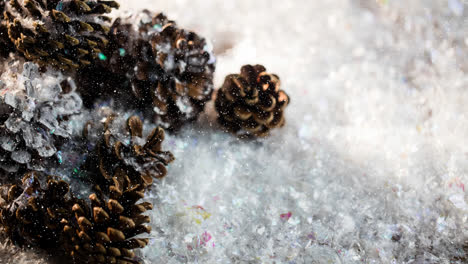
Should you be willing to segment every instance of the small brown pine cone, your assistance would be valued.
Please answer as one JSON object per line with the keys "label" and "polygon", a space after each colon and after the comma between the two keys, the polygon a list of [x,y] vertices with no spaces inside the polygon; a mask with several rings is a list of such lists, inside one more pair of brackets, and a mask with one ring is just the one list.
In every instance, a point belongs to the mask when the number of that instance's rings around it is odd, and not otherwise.
{"label": "small brown pine cone", "polygon": [[4,20],[7,24],[9,37],[14,44],[15,48],[29,60],[35,61],[41,65],[51,65],[64,70],[70,70],[89,65],[95,60],[104,58],[102,52],[108,42],[105,36],[109,31],[110,18],[102,15],[112,11],[112,8],[119,8],[117,2],[96,0],[91,1],[71,0],[53,0],[49,1],[33,0],[10,0],[5,2]]}
{"label": "small brown pine cone", "polygon": [[128,180],[124,182],[123,178],[114,177],[115,185],[112,184],[110,194],[107,198],[103,193],[98,186],[96,192],[89,196],[90,204],[83,201],[78,201],[73,205],[72,210],[76,216],[67,221],[61,221],[64,225],[64,247],[67,254],[72,257],[74,263],[140,263],[134,260],[134,255],[133,249],[145,247],[149,241],[147,238],[134,238],[138,235],[151,232],[151,228],[144,224],[149,223],[150,218],[142,214],[147,210],[152,210],[152,204],[145,202],[137,203],[137,200],[144,197],[144,189],[142,185],[132,185]]}
{"label": "small brown pine cone", "polygon": [[21,184],[11,185],[4,185],[0,187],[0,223],[10,238],[15,242],[23,245],[36,246],[43,248],[54,248],[58,246],[61,238],[61,226],[60,222],[63,218],[68,219],[71,215],[70,199],[68,195],[69,187],[67,183],[50,176],[45,180],[47,177],[38,172],[29,172],[24,177]]}
{"label": "small brown pine cone", "polygon": [[[97,171],[99,175],[94,178],[95,182],[101,186],[109,186],[114,184],[116,177],[120,182],[123,178],[129,181],[131,185],[139,185],[145,187],[149,186],[153,183],[153,178],[159,178],[164,177],[167,173],[166,166],[175,159],[169,151],[162,151],[161,145],[164,139],[164,130],[159,127],[152,130],[145,140],[143,137],[143,123],[139,117],[133,116],[127,119],[125,129],[121,129],[115,120],[115,116],[111,115],[105,120],[103,131],[99,133],[101,138],[98,142],[94,152],[88,160],[85,166],[87,171]],[[88,122],[83,133],[85,137],[88,137],[93,123]]]}
{"label": "small brown pine cone", "polygon": [[285,122],[284,115],[284,110],[289,102],[289,96],[282,90],[280,90],[280,80],[277,75],[267,73],[265,68],[261,65],[246,65],[241,68],[241,73],[227,76],[223,85],[218,91],[215,106],[218,113],[218,121],[225,129],[242,137],[263,137],[268,135],[271,129],[283,126]]}

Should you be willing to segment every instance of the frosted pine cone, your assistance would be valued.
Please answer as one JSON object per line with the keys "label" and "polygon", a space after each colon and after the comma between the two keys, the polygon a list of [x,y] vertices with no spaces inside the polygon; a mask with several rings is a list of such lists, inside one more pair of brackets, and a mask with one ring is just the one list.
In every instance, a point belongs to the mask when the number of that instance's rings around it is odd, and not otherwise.
{"label": "frosted pine cone", "polygon": [[119,120],[115,120],[115,115],[110,115],[105,120],[103,129],[98,129],[97,133],[91,131],[100,125],[90,121],[86,126],[84,133],[85,137],[89,137],[96,136],[100,137],[93,153],[88,159],[86,166],[86,170],[99,172],[99,176],[94,177],[95,182],[101,186],[108,186],[114,184],[114,178],[120,179],[124,179],[132,185],[139,185],[145,187],[150,186],[154,178],[164,177],[167,173],[166,166],[175,159],[169,151],[163,151],[161,146],[164,139],[164,131],[161,127],[154,128],[144,140],[143,135],[143,123],[136,115],[128,118],[123,128]]}
{"label": "frosted pine cone", "polygon": [[49,176],[47,181],[45,176],[38,172],[30,172],[25,175],[21,183],[16,185],[4,185],[0,187],[0,224],[11,239],[15,242],[23,245],[36,246],[44,248],[53,248],[58,246],[61,239],[62,228],[60,222],[61,220],[70,218],[72,214],[71,210],[70,199],[68,195],[69,185],[65,182]]}
{"label": "frosted pine cone", "polygon": [[[162,111],[171,111],[171,105],[183,103],[184,98],[176,98],[182,95],[188,95],[188,99],[191,101],[195,111],[202,111],[205,103],[210,100],[213,89],[213,74],[215,67],[215,60],[210,47],[205,39],[193,32],[178,28],[175,22],[168,20],[166,16],[162,13],[153,17],[151,25],[153,29],[160,31],[151,35],[151,43],[157,62],[168,76],[158,87],[156,95],[161,95],[153,98],[154,105]],[[183,114],[184,109],[176,109]]]}
{"label": "frosted pine cone", "polygon": [[[107,63],[99,69],[90,68],[79,75],[79,81],[82,87],[99,86],[100,95],[111,95],[132,106],[144,110],[150,110],[154,115],[157,123],[170,130],[178,130],[184,123],[195,120],[203,110],[206,102],[210,100],[213,89],[213,73],[215,69],[215,61],[211,48],[204,38],[200,38],[196,33],[177,28],[175,22],[169,20],[162,14],[153,14],[147,10],[137,15],[118,19],[113,23],[109,37],[110,42],[106,53],[108,57]],[[93,101],[96,97],[90,89],[82,92]],[[135,98],[129,100],[128,94],[132,92]]]}
{"label": "frosted pine cone", "polygon": [[92,1],[70,0],[50,0],[46,1],[38,0],[11,0],[5,1],[5,14],[4,19],[7,23],[9,37],[14,44],[15,48],[29,60],[35,61],[41,65],[51,65],[64,70],[74,69],[88,65],[102,56],[102,51],[108,42],[105,36],[109,31],[109,24],[110,19],[101,15],[111,12],[112,8],[118,8],[118,4],[114,1],[106,1],[96,0]]}
{"label": "frosted pine cone", "polygon": [[69,121],[70,117],[79,113],[81,109],[81,99],[75,91],[75,83],[69,78],[65,78],[62,74],[51,71],[40,73],[36,64],[29,62],[23,64],[19,61],[14,60],[4,64],[9,70],[2,74],[0,80],[0,168],[7,173],[12,173],[20,170],[31,169],[41,171],[55,163],[60,162],[60,158],[57,152],[61,144],[71,136],[71,125]]}
{"label": "frosted pine cone", "polygon": [[284,126],[284,110],[289,102],[289,96],[282,90],[280,90],[280,81],[277,75],[267,73],[265,67],[258,65],[246,65],[241,68],[241,73],[227,76],[223,85],[218,91],[215,106],[218,113],[218,120],[220,124],[228,130],[242,137],[247,136],[253,136],[262,137],[268,135],[271,129]]}

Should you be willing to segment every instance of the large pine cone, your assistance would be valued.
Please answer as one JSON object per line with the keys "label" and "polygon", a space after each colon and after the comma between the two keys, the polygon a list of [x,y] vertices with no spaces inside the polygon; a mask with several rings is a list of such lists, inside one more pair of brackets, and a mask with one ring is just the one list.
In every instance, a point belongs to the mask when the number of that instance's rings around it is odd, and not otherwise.
{"label": "large pine cone", "polygon": [[[121,127],[122,124],[116,120],[114,115],[111,115],[106,118],[103,128],[97,134],[101,138],[96,145],[94,153],[87,159],[86,170],[91,171],[99,171],[101,175],[94,177],[95,183],[101,186],[109,186],[114,184],[114,178],[120,179],[124,178],[129,181],[130,185],[139,185],[143,187],[147,187],[151,185],[154,178],[164,177],[167,173],[166,166],[175,159],[169,151],[162,151],[161,145],[164,139],[164,131],[161,127],[154,128],[145,140],[143,137],[143,123],[139,117],[135,116],[128,118],[124,128]],[[97,127],[100,125],[90,122],[85,126],[84,137],[91,137],[93,126]]]}
{"label": "large pine cone", "polygon": [[49,71],[45,73],[40,73],[37,65],[31,62],[23,63],[14,58],[6,63],[4,67],[9,68],[1,75],[0,82],[0,168],[7,173],[19,172],[18,170],[32,169],[41,171],[48,167],[60,162],[59,147],[70,138],[72,131],[71,125],[69,121],[70,117],[79,113],[81,109],[81,99],[75,91],[75,83],[58,72]]}
{"label": "large pine cone", "polygon": [[76,217],[70,221],[64,226],[66,251],[73,257],[76,263],[136,263],[132,249],[147,246],[148,239],[134,237],[140,234],[150,232],[150,227],[144,224],[149,222],[149,217],[141,214],[152,208],[152,204],[144,202],[137,204],[138,200],[144,197],[144,193],[153,181],[153,177],[157,178],[165,176],[167,171],[165,166],[174,159],[171,153],[162,151],[161,146],[164,136],[164,130],[158,127],[152,130],[146,139],[143,138],[143,122],[136,116],[132,116],[126,120],[125,124],[122,128],[121,119],[111,112],[102,122],[88,122],[83,132],[84,136],[91,144],[96,141],[95,150],[88,158],[84,168],[90,175],[91,179],[95,185],[95,192],[89,196],[92,205],[79,201],[72,207]]}
{"label": "large pine cone", "polygon": [[43,248],[53,248],[58,246],[61,238],[62,228],[60,222],[63,218],[68,219],[71,215],[70,197],[68,195],[69,185],[65,182],[49,176],[47,181],[45,176],[38,172],[30,172],[25,175],[21,183],[16,185],[4,185],[0,187],[0,223],[8,235],[14,242],[25,245],[39,246]]}
{"label": "large pine cone", "polygon": [[255,136],[260,137],[267,136],[271,129],[283,126],[285,121],[284,116],[284,110],[289,102],[289,96],[282,90],[280,90],[280,81],[277,75],[267,73],[265,68],[261,65],[246,65],[241,68],[241,73],[227,76],[223,85],[218,91],[215,106],[218,113],[218,120],[221,125],[229,131],[243,137],[250,137]]}
{"label": "large pine cone", "polygon": [[7,23],[9,37],[18,51],[22,53],[28,60],[32,60],[42,65],[51,65],[66,70],[74,69],[91,64],[94,60],[103,58],[102,51],[108,42],[105,36],[109,31],[109,18],[101,15],[111,12],[112,8],[118,8],[118,4],[114,1],[107,1],[95,0],[91,1],[71,0],[5,0],[5,7],[4,18]]}
{"label": "large pine cone", "polygon": [[136,203],[144,196],[144,185],[133,185],[122,170],[117,176],[113,178],[113,183],[107,191],[107,195],[102,191],[99,186],[95,186],[95,192],[89,196],[89,200],[77,199],[69,191],[69,185],[65,182],[51,176],[45,181],[46,176],[39,172],[33,172],[27,173],[20,184],[14,185],[4,185],[0,187],[0,224],[10,239],[21,245],[34,246],[49,250],[59,250],[70,257],[73,263],[136,263],[132,249],[145,247],[149,240],[145,238],[135,238],[135,236],[152,231],[146,224],[151,220],[148,216],[142,215],[146,211],[152,209],[152,205],[147,202]]}
{"label": "large pine cone", "polygon": [[[181,127],[184,123],[195,120],[203,110],[206,102],[210,100],[213,89],[213,73],[215,69],[215,60],[211,49],[206,40],[193,32],[178,28],[174,22],[167,19],[165,15],[159,14],[154,15],[146,10],[137,15],[118,19],[113,23],[109,37],[110,42],[106,51],[109,58],[106,64],[99,69],[88,68],[79,77],[83,87],[91,87],[97,83],[101,96],[110,95],[127,103],[131,102],[133,107],[153,112],[156,123],[167,129],[176,130]],[[97,96],[88,89],[82,93],[92,100]],[[128,94],[132,93],[136,97],[129,101]]]}
{"label": "large pine cone", "polygon": [[74,263],[136,263],[132,249],[137,248],[142,248],[148,244],[148,239],[144,238],[135,238],[135,236],[145,233],[149,233],[151,228],[144,224],[150,221],[150,217],[142,215],[146,210],[152,209],[152,204],[145,202],[136,204],[138,200],[143,197],[144,188],[140,185],[133,185],[118,176],[114,178],[114,185],[111,186],[111,191],[109,196],[105,196],[98,186],[96,192],[89,196],[90,204],[86,203],[82,200],[75,203],[72,208],[75,216],[69,220],[61,222],[64,224],[64,246],[66,251],[73,259]]}

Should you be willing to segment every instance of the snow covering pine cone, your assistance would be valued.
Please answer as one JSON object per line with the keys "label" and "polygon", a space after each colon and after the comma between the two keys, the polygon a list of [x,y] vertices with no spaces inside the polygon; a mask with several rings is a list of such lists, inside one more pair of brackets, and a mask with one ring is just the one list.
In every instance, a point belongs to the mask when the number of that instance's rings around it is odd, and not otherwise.
{"label": "snow covering pine cone", "polygon": [[69,121],[72,116],[80,113],[82,102],[80,97],[75,91],[75,84],[70,78],[66,78],[59,72],[49,71],[45,73],[40,73],[37,65],[31,62],[23,63],[17,60],[5,62],[4,68],[9,68],[0,76],[0,175],[18,172],[22,173],[28,169],[43,171],[48,167],[52,166],[61,160],[59,149],[62,144],[71,137],[72,129]]}
{"label": "snow covering pine cone", "polygon": [[123,180],[114,178],[115,181],[109,196],[104,195],[100,188],[96,186],[96,192],[89,196],[90,203],[80,200],[75,203],[72,208],[74,215],[70,220],[62,220],[64,227],[64,246],[65,250],[73,259],[73,263],[140,263],[133,259],[135,255],[131,249],[141,248],[147,245],[149,240],[145,238],[135,238],[135,236],[145,233],[150,233],[151,228],[144,224],[150,221],[149,216],[141,215],[147,210],[152,210],[152,205],[146,202],[138,203],[136,202],[143,197],[144,189],[142,185],[131,185]]}
{"label": "snow covering pine cone", "polygon": [[[215,68],[215,60],[211,47],[207,41],[193,32],[178,28],[174,21],[168,20],[164,14],[154,14],[146,10],[136,15],[125,18],[119,18],[113,23],[109,37],[110,42],[106,51],[109,58],[106,64],[98,70],[91,68],[80,76],[81,87],[88,87],[96,82],[100,86],[97,90],[104,91],[103,94],[110,94],[115,98],[121,98],[124,103],[132,102],[138,109],[154,111],[155,122],[170,130],[178,130],[184,123],[195,120],[203,110],[206,102],[210,100],[213,89],[213,75]],[[94,100],[96,96],[92,93],[86,96],[87,91],[83,91],[86,97]],[[128,94],[132,92],[135,98],[129,101]]]}
{"label": "snow covering pine cone", "polygon": [[[135,116],[129,117],[126,122],[125,128],[120,127],[122,124],[115,119],[116,115],[109,115],[104,122],[104,128],[96,135],[101,138],[96,145],[94,153],[90,155],[85,166],[87,171],[95,171],[99,172],[99,176],[94,177],[94,182],[100,186],[109,186],[115,183],[115,181],[124,182],[130,186],[134,186],[138,185],[145,188],[151,185],[154,178],[159,178],[164,177],[167,173],[166,166],[174,160],[174,156],[168,151],[162,151],[161,145],[164,139],[164,130],[159,127],[153,129],[149,134],[145,140],[143,137],[143,123],[139,117]],[[93,135],[92,129],[93,123],[89,122],[85,127],[84,134],[85,138]]]}
{"label": "snow covering pine cone", "polygon": [[25,245],[39,246],[43,248],[54,248],[58,246],[61,238],[61,220],[70,218],[71,214],[70,199],[68,195],[69,186],[66,182],[59,180],[54,177],[47,177],[38,172],[29,172],[23,178],[21,184],[9,185],[4,185],[0,187],[0,224],[8,235],[14,242]]}
{"label": "snow covering pine cone", "polygon": [[[204,104],[211,99],[211,95],[213,90],[213,74],[215,67],[215,59],[212,53],[212,49],[205,40],[193,32],[178,28],[175,22],[170,20],[163,14],[154,15],[151,25],[160,32],[151,35],[151,42],[156,61],[163,69],[168,76],[159,83],[153,101],[154,105],[161,111],[169,113],[175,110],[183,114],[186,110],[184,105],[188,105],[197,112],[203,111]],[[177,105],[177,109],[170,108]]]}
{"label": "snow covering pine cone", "polygon": [[284,110],[289,102],[289,96],[282,90],[280,90],[280,80],[277,75],[267,73],[265,68],[261,65],[246,65],[241,68],[241,73],[227,76],[223,85],[218,91],[215,106],[218,113],[218,122],[229,131],[243,137],[248,137],[253,136],[260,137],[267,136],[271,129],[283,126],[285,121],[284,116]]}
{"label": "snow covering pine cone", "polygon": [[115,1],[107,1],[95,0],[91,1],[71,0],[13,0],[5,1],[4,19],[7,23],[9,37],[18,51],[28,59],[43,65],[51,65],[64,70],[74,69],[88,65],[101,56],[101,52],[109,42],[105,36],[109,31],[110,18],[103,16],[103,14],[111,12],[113,8],[120,7]]}

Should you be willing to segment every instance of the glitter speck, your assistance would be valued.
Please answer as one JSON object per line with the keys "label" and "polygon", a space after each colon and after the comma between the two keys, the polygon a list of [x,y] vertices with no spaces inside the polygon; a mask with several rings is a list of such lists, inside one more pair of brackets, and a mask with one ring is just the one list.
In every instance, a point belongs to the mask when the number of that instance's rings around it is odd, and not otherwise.
{"label": "glitter speck", "polygon": [[63,163],[62,154],[61,150],[60,152],[59,150],[56,154],[58,159],[58,161],[61,165]]}
{"label": "glitter speck", "polygon": [[155,24],[153,27],[153,28],[158,30],[162,28],[163,27],[159,24]]}
{"label": "glitter speck", "polygon": [[121,56],[125,56],[126,52],[125,49],[121,48],[119,48],[119,55]]}
{"label": "glitter speck", "polygon": [[292,213],[290,212],[282,214],[280,216],[281,219],[286,221],[289,220],[289,219],[292,215]]}
{"label": "glitter speck", "polygon": [[211,234],[206,231],[201,235],[200,241],[200,245],[206,246],[204,245],[208,244],[206,243],[212,239],[212,238]]}
{"label": "glitter speck", "polygon": [[100,60],[106,60],[107,58],[107,56],[102,53],[99,53],[98,56]]}
{"label": "glitter speck", "polygon": [[55,131],[55,129],[52,129],[50,132],[51,135],[53,135]]}
{"label": "glitter speck", "polygon": [[61,1],[57,4],[56,9],[56,10],[61,11],[62,11],[63,7],[63,2]]}

